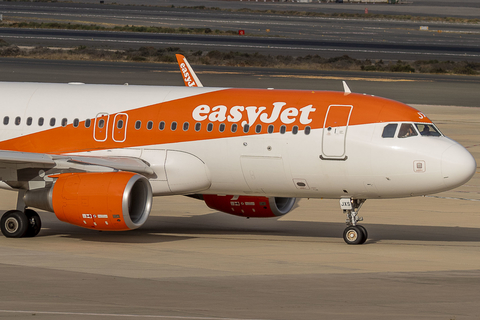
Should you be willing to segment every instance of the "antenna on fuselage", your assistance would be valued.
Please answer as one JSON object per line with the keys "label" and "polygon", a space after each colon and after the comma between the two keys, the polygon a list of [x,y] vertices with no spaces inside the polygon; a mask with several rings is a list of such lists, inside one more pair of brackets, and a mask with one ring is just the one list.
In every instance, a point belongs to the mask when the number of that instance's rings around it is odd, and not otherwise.
{"label": "antenna on fuselage", "polygon": [[177,61],[178,63],[183,76],[184,82],[187,87],[203,87],[202,83],[200,81],[187,60],[184,56],[180,54],[176,54]]}
{"label": "antenna on fuselage", "polygon": [[344,94],[347,95],[351,93],[351,91],[346,82],[347,81],[342,81],[344,90]]}

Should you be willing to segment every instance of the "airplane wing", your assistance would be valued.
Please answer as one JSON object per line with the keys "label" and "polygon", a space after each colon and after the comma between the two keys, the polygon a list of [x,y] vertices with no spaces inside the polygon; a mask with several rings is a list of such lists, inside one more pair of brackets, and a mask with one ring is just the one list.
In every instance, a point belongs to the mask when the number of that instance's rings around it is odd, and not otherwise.
{"label": "airplane wing", "polygon": [[71,172],[98,172],[127,171],[141,174],[147,176],[152,176],[155,174],[148,164],[139,158],[127,157],[100,157],[67,155],[61,155],[21,152],[0,150],[0,181],[8,182],[17,181],[29,181],[34,179],[39,176],[39,171],[42,170],[48,175],[53,174]]}
{"label": "airplane wing", "polygon": [[203,87],[202,83],[200,81],[188,62],[186,58],[182,55],[180,54],[176,54],[176,57],[181,71],[183,75],[184,82],[187,87]]}

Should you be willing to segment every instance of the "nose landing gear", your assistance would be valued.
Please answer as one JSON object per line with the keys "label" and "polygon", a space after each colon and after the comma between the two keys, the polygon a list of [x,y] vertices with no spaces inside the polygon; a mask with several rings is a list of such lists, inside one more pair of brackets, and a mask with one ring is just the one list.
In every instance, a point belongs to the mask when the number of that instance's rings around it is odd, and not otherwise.
{"label": "nose landing gear", "polygon": [[358,216],[358,212],[366,199],[362,199],[342,198],[340,201],[341,208],[343,209],[343,212],[347,214],[346,225],[347,223],[347,228],[344,230],[343,235],[344,241],[348,244],[364,244],[368,237],[368,233],[366,229],[362,226],[356,223],[364,219]]}

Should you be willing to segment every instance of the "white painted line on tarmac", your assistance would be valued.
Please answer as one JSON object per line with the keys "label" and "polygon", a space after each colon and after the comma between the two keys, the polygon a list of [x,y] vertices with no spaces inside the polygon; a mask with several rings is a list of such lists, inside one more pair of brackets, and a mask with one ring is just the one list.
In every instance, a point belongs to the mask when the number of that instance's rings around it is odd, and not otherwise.
{"label": "white painted line on tarmac", "polygon": [[453,200],[458,200],[469,201],[480,202],[480,200],[478,199],[461,198],[453,197],[434,196],[430,195],[431,196],[425,196],[423,197],[432,198],[444,199]]}
{"label": "white painted line on tarmac", "polygon": [[87,316],[91,316],[114,317],[124,317],[147,318],[172,319],[198,320],[266,320],[264,319],[240,318],[232,318],[210,317],[204,317],[182,316],[154,315],[128,314],[119,314],[97,313],[88,313],[66,312],[42,311],[13,310],[0,310],[0,313],[8,313],[29,314],[33,315],[36,314],[59,315]]}

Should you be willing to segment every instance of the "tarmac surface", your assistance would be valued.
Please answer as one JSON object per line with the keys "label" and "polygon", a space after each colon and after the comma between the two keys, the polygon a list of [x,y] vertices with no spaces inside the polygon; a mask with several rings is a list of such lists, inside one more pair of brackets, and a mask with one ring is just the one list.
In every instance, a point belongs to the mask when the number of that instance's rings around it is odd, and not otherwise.
{"label": "tarmac surface", "polygon": [[[208,0],[199,2],[198,0],[105,0],[103,4],[110,5],[117,4],[124,5],[147,6],[187,6],[192,7],[202,5],[206,7],[216,7],[228,9],[237,9],[246,8],[262,10],[274,9],[279,10],[286,10],[328,12],[328,13],[337,12],[356,13],[363,12],[366,7],[371,12],[386,14],[407,14],[425,16],[446,16],[478,18],[480,15],[480,3],[476,0],[413,0],[401,1],[405,4],[397,5],[391,5],[376,3],[347,3],[339,4],[332,0],[328,3],[319,3],[315,0],[311,3],[285,2],[266,0],[246,0],[240,1],[236,0]],[[75,3],[98,4],[100,0],[77,0]]]}
{"label": "tarmac surface", "polygon": [[[480,315],[480,212],[480,176],[477,172],[470,182],[454,190],[433,196],[391,200],[368,200],[360,212],[370,239],[362,246],[347,246],[340,235],[345,227],[338,200],[302,199],[295,210],[280,219],[245,219],[210,210],[202,201],[180,196],[155,198],[151,218],[142,228],[128,232],[97,232],[62,223],[52,213],[40,212],[44,228],[36,238],[8,239],[0,236],[0,319],[193,319],[366,319],[478,319]],[[134,82],[173,82],[181,76],[172,72],[152,72],[147,65],[35,61],[0,59],[0,79],[4,81],[38,81],[61,82],[78,77],[87,82],[120,82],[129,77]],[[464,145],[480,164],[480,108],[430,105],[414,105],[430,117],[445,134]],[[237,78],[254,86],[270,87],[273,80],[278,87],[300,84],[287,77],[262,77],[254,72],[210,69],[209,73],[199,75],[204,84],[216,85]],[[411,104],[420,103],[427,84],[439,87],[438,95],[447,85],[460,87],[468,82],[462,78],[433,78],[428,82],[395,81],[398,90],[409,92]],[[388,97],[391,88],[381,84],[392,81],[384,74],[363,74],[371,80],[352,80],[352,90],[358,85],[368,86]],[[1,191],[2,210],[15,208],[15,192]],[[467,93],[453,90],[454,99],[460,104],[478,98],[478,90]],[[338,79],[300,79],[304,86],[330,82],[341,89]],[[477,77],[469,77],[478,89]],[[303,72],[290,71],[294,76]],[[273,75],[283,73],[270,70]]]}
{"label": "tarmac surface", "polygon": [[[389,98],[410,104],[442,105],[480,107],[480,76],[466,76],[423,74],[366,72],[306,70],[208,66],[192,65],[204,86],[221,87],[265,88],[309,90],[343,90],[342,80],[346,81],[353,92],[365,93]],[[0,58],[0,81],[73,82],[141,85],[184,85],[177,63],[170,64],[87,61],[70,61]]]}
{"label": "tarmac surface", "polygon": [[[101,5],[97,3],[54,3],[0,2],[0,10],[5,22],[22,21],[92,24],[108,27],[131,25],[179,28],[208,28],[212,30],[233,31],[245,30],[247,36],[220,36],[213,33],[204,35],[170,34],[76,30],[63,30],[0,28],[0,38],[10,43],[25,46],[48,46],[71,47],[84,46],[118,50],[148,46],[159,48],[178,47],[184,50],[205,51],[214,50],[283,55],[303,56],[317,54],[323,57],[337,57],[345,54],[358,59],[417,60],[458,60],[480,61],[480,24],[467,24],[436,22],[421,22],[367,19],[353,19],[274,15],[265,13],[232,12],[179,8],[183,5],[192,6],[190,1],[175,1],[174,9],[159,1],[163,6]],[[246,5],[255,7],[255,5],[237,1],[214,1],[220,6]],[[460,3],[459,7],[469,5],[467,12],[476,11],[480,17],[480,6],[469,3]],[[288,4],[279,3],[264,3],[261,8],[278,9]],[[288,8],[295,10],[305,9],[290,3]],[[331,4],[318,4],[314,7],[330,7]],[[405,7],[382,5],[375,8]],[[428,31],[420,31],[420,26],[428,26]],[[423,12],[419,6],[410,6],[419,12]],[[340,13],[348,6],[338,6]],[[456,11],[451,6],[444,13]],[[368,12],[379,13],[373,8]],[[430,5],[431,10],[437,7]]]}

